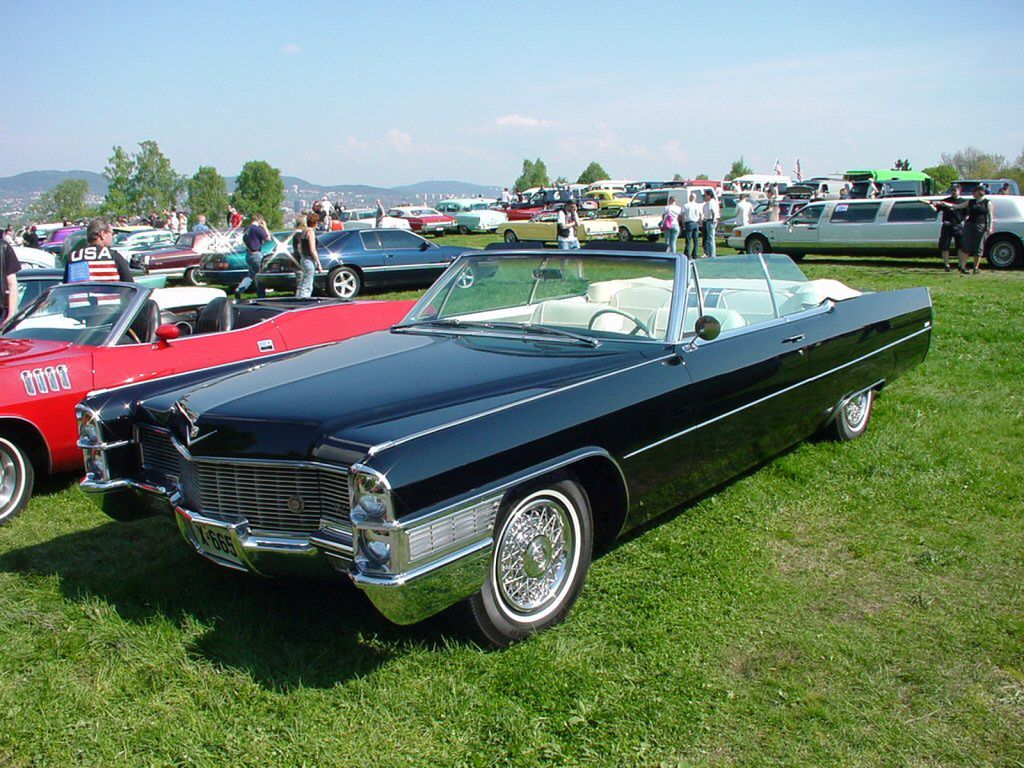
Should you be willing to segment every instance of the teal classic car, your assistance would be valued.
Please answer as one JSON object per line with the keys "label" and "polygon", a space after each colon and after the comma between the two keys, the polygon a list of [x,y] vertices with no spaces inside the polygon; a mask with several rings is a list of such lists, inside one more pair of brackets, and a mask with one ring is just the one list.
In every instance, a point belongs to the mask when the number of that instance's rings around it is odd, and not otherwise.
{"label": "teal classic car", "polygon": [[[235,288],[248,273],[245,247],[240,245],[226,252],[220,253],[208,252],[201,257],[198,272],[198,278],[205,283],[223,286],[229,288]],[[269,257],[281,254],[291,254],[291,239],[294,234],[293,230],[271,232],[271,240],[264,244],[262,251],[264,262]]]}
{"label": "teal classic car", "polygon": [[458,233],[464,235],[476,232],[495,232],[500,225],[508,221],[507,214],[492,208],[496,201],[479,198],[467,198],[463,199],[451,199],[442,201],[435,207],[441,212],[454,217]]}

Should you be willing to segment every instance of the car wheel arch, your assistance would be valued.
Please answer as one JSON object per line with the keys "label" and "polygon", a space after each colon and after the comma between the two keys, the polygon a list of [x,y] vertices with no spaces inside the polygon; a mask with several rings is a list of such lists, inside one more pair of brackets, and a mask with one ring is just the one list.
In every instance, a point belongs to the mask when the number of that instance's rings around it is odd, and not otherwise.
{"label": "car wheel arch", "polygon": [[33,423],[24,419],[16,417],[5,416],[0,418],[0,437],[4,437],[18,444],[25,451],[37,472],[49,474],[52,470],[52,457],[45,439],[37,426]]}
{"label": "car wheel arch", "polygon": [[[1015,233],[1007,231],[1000,231],[986,238],[984,246],[984,255],[988,264],[996,269],[1006,269],[1021,265],[1022,259],[1022,254],[1024,254],[1024,241]],[[1003,242],[1008,242],[1014,246],[1016,250],[1016,256],[1013,262],[1006,266],[999,266],[993,265],[989,258],[989,254],[994,247]]]}

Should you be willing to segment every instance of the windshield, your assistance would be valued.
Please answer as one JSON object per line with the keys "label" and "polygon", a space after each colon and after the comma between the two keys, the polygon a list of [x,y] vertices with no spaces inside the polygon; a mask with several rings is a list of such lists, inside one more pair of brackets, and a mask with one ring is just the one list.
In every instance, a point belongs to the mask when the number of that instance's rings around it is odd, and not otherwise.
{"label": "windshield", "polygon": [[64,341],[82,345],[101,346],[108,338],[112,330],[138,295],[138,289],[127,285],[87,283],[55,286],[23,315],[7,327],[4,336],[11,338]]}
{"label": "windshield", "polygon": [[562,255],[510,254],[498,256],[463,256],[420,301],[401,326],[451,331],[493,332],[506,335],[510,332],[537,333],[561,332],[568,340],[630,339],[666,339],[674,286],[675,259],[654,257],[587,255],[569,257]]}

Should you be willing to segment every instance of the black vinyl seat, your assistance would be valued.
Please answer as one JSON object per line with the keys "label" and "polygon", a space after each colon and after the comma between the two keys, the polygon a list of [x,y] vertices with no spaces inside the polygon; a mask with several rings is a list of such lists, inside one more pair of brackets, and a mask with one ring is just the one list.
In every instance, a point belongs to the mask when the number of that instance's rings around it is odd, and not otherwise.
{"label": "black vinyl seat", "polygon": [[232,330],[234,315],[231,300],[226,295],[211,300],[199,313],[196,325],[196,332],[200,334],[222,332]]}
{"label": "black vinyl seat", "polygon": [[156,331],[161,322],[161,312],[158,304],[152,299],[148,299],[141,309],[129,328],[129,337],[134,336],[131,340],[141,343],[153,343],[156,339]]}

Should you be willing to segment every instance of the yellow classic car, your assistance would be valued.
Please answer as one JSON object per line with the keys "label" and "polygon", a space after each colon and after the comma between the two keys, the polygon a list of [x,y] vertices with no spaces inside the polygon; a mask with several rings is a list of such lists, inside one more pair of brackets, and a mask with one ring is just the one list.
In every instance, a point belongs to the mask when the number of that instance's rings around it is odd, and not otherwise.
{"label": "yellow classic car", "polygon": [[[506,242],[512,243],[522,240],[552,242],[557,241],[557,211],[547,210],[539,213],[528,220],[506,222],[498,226],[497,233]],[[618,225],[615,220],[606,218],[594,218],[589,214],[597,211],[580,214],[581,224],[578,234],[579,241],[605,239],[612,239],[618,237]]]}
{"label": "yellow classic car", "polygon": [[587,207],[587,201],[592,201],[596,202],[599,209],[613,208],[621,208],[626,206],[630,202],[630,197],[611,189],[596,189],[587,192],[584,196],[583,201],[584,207]]}
{"label": "yellow classic car", "polygon": [[661,228],[662,216],[650,214],[644,215],[624,216],[621,209],[610,209],[601,212],[601,216],[608,221],[615,223],[617,230],[617,239],[623,242],[629,242],[636,238],[646,238],[652,242],[658,240],[662,233]]}

